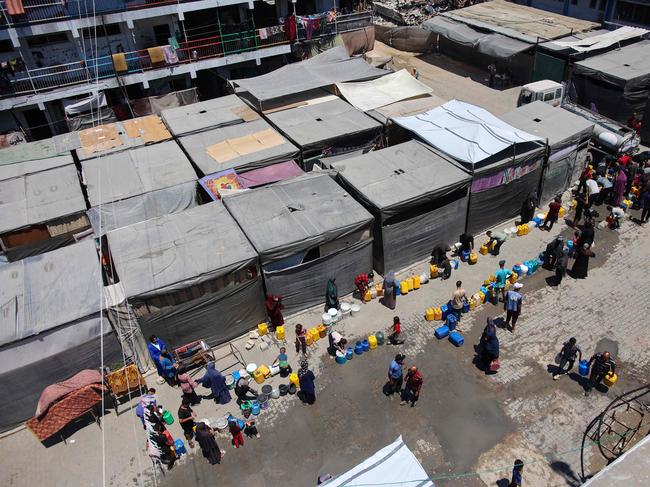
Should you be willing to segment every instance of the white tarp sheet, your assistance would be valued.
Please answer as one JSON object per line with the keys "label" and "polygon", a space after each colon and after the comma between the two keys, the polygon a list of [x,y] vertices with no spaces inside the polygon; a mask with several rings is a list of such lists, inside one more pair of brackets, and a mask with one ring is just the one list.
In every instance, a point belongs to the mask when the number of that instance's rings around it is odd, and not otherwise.
{"label": "white tarp sheet", "polygon": [[439,107],[419,115],[393,119],[397,124],[415,133],[426,142],[460,161],[474,165],[516,144],[544,140],[539,137],[517,129],[499,119],[485,109],[457,100],[452,100]]}
{"label": "white tarp sheet", "polygon": [[628,26],[624,26],[616,30],[607,32],[599,35],[579,40],[569,41],[554,41],[551,43],[564,47],[568,47],[578,52],[587,52],[607,48],[622,41],[639,37],[650,31],[642,28]]}
{"label": "white tarp sheet", "polygon": [[356,108],[364,112],[382,107],[397,102],[426,95],[432,92],[431,88],[414,78],[405,68],[399,71],[371,81],[342,83],[338,83],[337,86],[344,98],[352,105]]}
{"label": "white tarp sheet", "polygon": [[82,99],[64,99],[62,101],[66,115],[76,115],[98,109],[100,107],[106,107],[107,103],[104,91],[101,92]]}
{"label": "white tarp sheet", "polygon": [[400,435],[396,441],[380,450],[372,456],[347,472],[321,485],[328,487],[348,487],[364,485],[380,485],[384,487],[433,487],[434,484],[416,458],[403,441]]}

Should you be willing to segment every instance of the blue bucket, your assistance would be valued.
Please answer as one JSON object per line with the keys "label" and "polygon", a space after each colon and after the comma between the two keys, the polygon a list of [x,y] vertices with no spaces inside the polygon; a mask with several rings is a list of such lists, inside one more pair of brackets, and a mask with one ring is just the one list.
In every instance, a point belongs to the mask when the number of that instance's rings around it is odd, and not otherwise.
{"label": "blue bucket", "polygon": [[181,439],[176,439],[174,442],[174,448],[176,452],[177,455],[180,456],[187,453],[186,447]]}
{"label": "blue bucket", "polygon": [[578,371],[581,376],[587,376],[589,373],[589,364],[587,360],[581,360],[578,367]]}
{"label": "blue bucket", "polygon": [[256,401],[254,401],[252,405],[251,411],[253,415],[259,415],[260,413],[260,404]]}
{"label": "blue bucket", "polygon": [[346,355],[337,353],[336,358],[336,363],[340,364],[342,365],[346,363],[347,361]]}
{"label": "blue bucket", "polygon": [[461,259],[463,262],[467,262],[467,259],[468,261],[470,255],[470,251],[462,251],[461,254]]}

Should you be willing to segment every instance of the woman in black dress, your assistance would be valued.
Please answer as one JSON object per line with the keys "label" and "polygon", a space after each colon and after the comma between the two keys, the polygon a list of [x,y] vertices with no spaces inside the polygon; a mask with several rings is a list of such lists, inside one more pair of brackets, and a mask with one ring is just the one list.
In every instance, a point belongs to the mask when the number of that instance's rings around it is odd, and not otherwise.
{"label": "woman in black dress", "polygon": [[204,457],[208,460],[211,465],[220,464],[222,456],[227,452],[220,449],[218,445],[213,431],[204,423],[201,422],[196,424],[196,439],[200,446]]}
{"label": "woman in black dress", "polygon": [[582,247],[578,248],[575,254],[575,261],[571,271],[573,278],[578,279],[586,278],[588,274],[589,259],[595,256],[594,252],[590,249],[590,244],[585,243]]}

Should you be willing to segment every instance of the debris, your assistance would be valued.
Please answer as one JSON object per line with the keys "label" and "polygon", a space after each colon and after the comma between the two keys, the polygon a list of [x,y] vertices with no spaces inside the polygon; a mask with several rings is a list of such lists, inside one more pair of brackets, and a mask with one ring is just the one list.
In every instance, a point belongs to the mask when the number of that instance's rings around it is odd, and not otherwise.
{"label": "debris", "polygon": [[373,2],[373,12],[380,18],[385,19],[398,25],[418,25],[427,20],[440,13],[465,7],[483,2],[485,0],[382,0],[382,2]]}

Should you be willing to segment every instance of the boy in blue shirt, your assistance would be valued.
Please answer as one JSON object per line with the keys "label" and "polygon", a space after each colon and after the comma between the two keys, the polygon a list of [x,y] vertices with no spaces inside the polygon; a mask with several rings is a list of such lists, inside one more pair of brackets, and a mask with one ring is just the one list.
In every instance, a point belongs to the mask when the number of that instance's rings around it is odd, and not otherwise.
{"label": "boy in blue shirt", "polygon": [[495,277],[496,281],[495,286],[498,292],[500,290],[502,297],[502,301],[506,302],[505,301],[505,287],[507,279],[512,275],[512,270],[505,268],[506,260],[501,260],[499,263],[499,270],[495,273]]}

